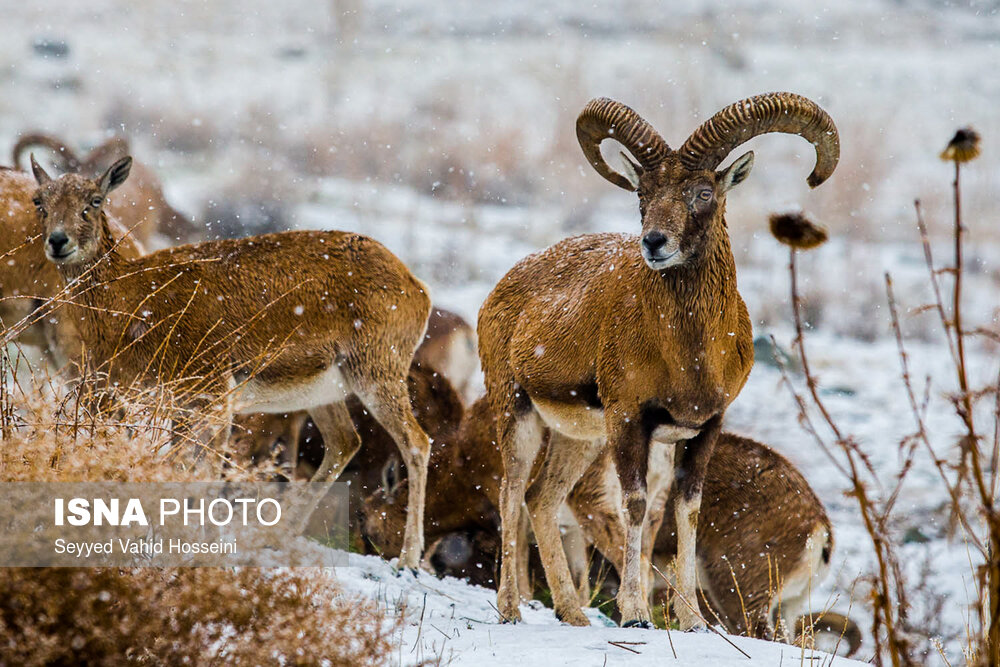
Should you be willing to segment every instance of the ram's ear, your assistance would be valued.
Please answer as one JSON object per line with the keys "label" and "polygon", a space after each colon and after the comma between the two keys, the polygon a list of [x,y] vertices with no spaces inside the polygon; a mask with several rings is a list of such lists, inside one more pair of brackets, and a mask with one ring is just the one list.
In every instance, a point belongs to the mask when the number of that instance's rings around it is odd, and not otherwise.
{"label": "ram's ear", "polygon": [[52,180],[48,173],[46,172],[36,160],[33,154],[30,155],[30,160],[32,171],[37,183],[40,185],[44,185]]}
{"label": "ram's ear", "polygon": [[402,480],[399,458],[393,455],[384,464],[381,472],[382,488],[384,494],[387,499],[393,499],[398,491]]}
{"label": "ram's ear", "polygon": [[623,167],[623,174],[632,186],[632,190],[637,190],[639,183],[639,177],[643,170],[641,166],[633,161],[625,152],[620,152],[620,156]]}
{"label": "ram's ear", "polygon": [[748,177],[752,169],[754,160],[754,155],[753,151],[749,151],[734,161],[726,171],[721,175],[722,191],[726,192],[742,182]]}
{"label": "ram's ear", "polygon": [[98,184],[101,191],[105,196],[123,183],[124,183],[128,176],[132,165],[132,160],[131,156],[126,156],[114,162],[100,178]]}

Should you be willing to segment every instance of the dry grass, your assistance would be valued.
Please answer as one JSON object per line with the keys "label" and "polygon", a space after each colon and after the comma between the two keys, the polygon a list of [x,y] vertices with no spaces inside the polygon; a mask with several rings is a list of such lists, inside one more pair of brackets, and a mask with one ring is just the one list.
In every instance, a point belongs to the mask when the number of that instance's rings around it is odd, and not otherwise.
{"label": "dry grass", "polygon": [[133,570],[57,568],[15,569],[0,569],[0,663],[12,665],[109,665],[132,664],[169,665],[376,665],[387,664],[397,627],[370,603],[343,596],[322,572],[309,570],[283,571],[200,568],[164,570],[150,568]]}
{"label": "dry grass", "polygon": [[[342,594],[331,577],[317,569],[280,570],[212,568],[155,569],[0,568],[0,665],[142,664],[163,665],[380,665],[388,662],[403,615],[389,618],[375,603]],[[149,392],[122,392],[111,402],[90,377],[70,385],[38,373],[33,377],[19,376],[5,352],[2,366],[11,376],[0,393],[3,445],[0,449],[0,482],[124,481],[138,482],[260,478],[273,473],[276,468],[252,469],[241,466],[238,456],[222,465],[189,465],[183,457],[162,454],[175,432],[167,407]]]}

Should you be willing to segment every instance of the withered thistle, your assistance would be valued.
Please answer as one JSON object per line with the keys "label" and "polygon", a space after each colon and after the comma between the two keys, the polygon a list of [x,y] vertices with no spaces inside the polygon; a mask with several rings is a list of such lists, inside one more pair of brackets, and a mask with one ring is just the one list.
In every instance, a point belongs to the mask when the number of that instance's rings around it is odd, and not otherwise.
{"label": "withered thistle", "polygon": [[959,163],[963,163],[971,161],[980,155],[980,135],[971,126],[958,129],[954,136],[940,155],[941,160]]}
{"label": "withered thistle", "polygon": [[809,220],[804,214],[797,212],[790,213],[772,214],[769,219],[771,233],[778,241],[794,249],[807,250],[815,248],[823,244],[828,238],[827,230]]}

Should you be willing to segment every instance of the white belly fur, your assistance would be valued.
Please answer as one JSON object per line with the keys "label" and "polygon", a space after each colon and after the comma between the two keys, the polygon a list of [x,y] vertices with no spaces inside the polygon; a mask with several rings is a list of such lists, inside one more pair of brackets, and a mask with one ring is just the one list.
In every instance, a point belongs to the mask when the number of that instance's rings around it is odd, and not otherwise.
{"label": "white belly fur", "polygon": [[572,404],[532,398],[532,403],[546,426],[572,439],[592,441],[605,438],[605,432],[604,413],[602,409],[589,407],[583,404]]}
{"label": "white belly fur", "polygon": [[344,401],[352,393],[336,365],[331,365],[325,371],[295,383],[272,384],[250,379],[236,390],[234,398],[235,411],[239,413],[255,412],[274,413],[281,413],[305,410],[322,405]]}
{"label": "white belly fur", "polygon": [[[586,405],[559,402],[532,398],[532,404],[547,426],[573,439],[588,440],[602,439],[606,437],[603,409],[590,407]],[[698,434],[699,430],[675,425],[661,425],[656,427],[651,435],[651,441],[669,444],[692,438]]]}

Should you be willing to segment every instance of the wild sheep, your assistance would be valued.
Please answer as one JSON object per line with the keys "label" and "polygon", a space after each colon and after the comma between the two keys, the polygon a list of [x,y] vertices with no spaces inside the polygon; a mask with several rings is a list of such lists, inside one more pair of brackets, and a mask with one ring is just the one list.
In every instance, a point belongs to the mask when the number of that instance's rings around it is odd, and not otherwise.
{"label": "wild sheep", "polygon": [[72,309],[78,313],[81,334],[90,354],[120,386],[157,384],[195,416],[214,408],[224,425],[211,439],[225,441],[233,412],[286,412],[306,408],[322,435],[326,454],[313,480],[336,479],[361,445],[344,401],[355,394],[396,441],[413,485],[401,566],[417,568],[423,545],[423,511],[429,440],[412,414],[405,381],[416,348],[424,334],[431,305],[427,287],[382,245],[367,237],[343,232],[290,232],[186,245],[127,260],[114,245],[103,204],[108,194],[127,180],[132,160],[126,156],[94,180],[69,172],[55,181],[32,159],[32,168],[39,185],[34,198],[44,229],[46,255],[72,289]]}
{"label": "wild sheep", "polygon": [[[711,621],[719,621],[732,633],[758,637],[773,637],[780,612],[790,632],[800,632],[802,619],[811,618],[817,627],[847,624],[847,639],[853,652],[861,638],[856,626],[834,614],[807,614],[808,594],[826,575],[833,547],[833,530],[822,504],[794,464],[765,445],[724,431],[719,437],[704,479],[706,503],[699,526],[699,579],[701,614]],[[433,448],[429,463],[426,537],[430,545],[456,533],[478,536],[496,531],[503,466],[492,414],[484,397],[469,407],[456,434],[441,437],[450,444]],[[567,503],[586,534],[616,568],[621,566],[622,550],[613,530],[607,530],[606,513],[620,513],[620,493],[615,476],[606,474],[610,458],[606,453],[591,465],[568,496]],[[388,558],[400,552],[405,521],[407,483],[390,475],[381,489],[365,499],[361,513],[363,534]],[[676,555],[676,533],[673,518],[668,514],[656,537],[650,560],[667,574]],[[582,604],[589,598],[589,563],[585,558],[573,570]],[[658,575],[653,576],[658,591],[666,585]],[[521,590],[529,590],[527,581],[519,580]]]}
{"label": "wild sheep", "polygon": [[[579,605],[559,536],[557,514],[569,491],[605,446],[611,449],[623,492],[626,528],[622,581],[617,600],[626,626],[649,624],[650,614],[642,588],[640,559],[644,525],[648,525],[647,485],[679,483],[675,514],[678,530],[679,592],[690,600],[695,596],[695,541],[704,474],[727,407],[743,387],[753,362],[751,321],[737,289],[735,265],[724,216],[727,192],[748,177],[753,161],[752,151],[736,159],[728,168],[714,171],[733,149],[763,132],[800,134],[816,146],[817,163],[807,182],[815,187],[831,176],[840,155],[836,128],[827,113],[808,99],[784,92],[752,97],[726,107],[697,129],[675,153],[650,125],[624,104],[604,98],[590,101],[577,119],[577,137],[590,164],[614,185],[638,192],[642,235],[594,234],[570,238],[522,260],[501,279],[481,308],[477,327],[488,398],[496,416],[505,469],[501,505],[504,557],[497,603],[502,618],[520,620],[516,577],[517,529],[522,503],[526,501],[558,618],[573,625],[589,624]],[[623,159],[625,176],[610,169],[600,154],[600,143],[609,137],[621,142],[637,160]],[[526,479],[541,444],[544,425],[552,430],[550,447],[540,477],[525,497]],[[684,630],[704,625],[694,612],[679,604],[674,608]]]}
{"label": "wild sheep", "polygon": [[[64,287],[55,265],[46,259],[40,224],[32,201],[37,184],[30,174],[12,169],[0,168],[0,324],[5,330],[5,341],[12,339],[41,348],[53,364],[60,367],[78,358],[80,349],[79,334],[67,310],[57,303],[47,306],[43,316],[37,311],[45,301],[57,295]],[[117,220],[108,219],[114,239],[122,239],[117,248],[124,257],[133,258],[143,255],[144,249]]]}
{"label": "wild sheep", "polygon": [[[702,614],[707,620],[720,622],[734,633],[762,637],[772,637],[782,619],[792,631],[796,616],[805,609],[814,585],[826,577],[834,544],[832,526],[822,504],[800,472],[787,459],[760,442],[725,432],[720,434],[705,476],[703,497],[710,501],[703,506],[698,531],[698,577]],[[568,497],[568,504],[587,535],[592,537],[596,547],[620,570],[621,564],[621,527],[616,519],[621,508],[621,494],[609,452],[605,452],[587,471]],[[667,512],[662,523],[654,524],[653,553],[643,550],[662,575],[671,574],[678,549],[675,518]],[[652,578],[654,591],[668,589],[667,582],[657,573]],[[680,492],[676,487],[669,490],[670,502]]]}
{"label": "wild sheep", "polygon": [[[171,206],[166,200],[160,181],[152,169],[139,162],[133,162],[129,179],[110,197],[105,205],[108,212],[131,229],[134,236],[142,245],[149,246],[154,242],[154,234],[160,234],[174,241],[191,241],[197,236],[197,230],[191,221]],[[89,178],[96,178],[113,163],[131,153],[129,141],[121,136],[111,137],[90,151],[87,155],[80,157],[61,140],[50,135],[39,133],[26,133],[16,142],[12,151],[13,165],[20,168],[25,154],[33,147],[43,147],[49,150],[55,159],[55,165],[62,173],[77,173]]]}
{"label": "wild sheep", "polygon": [[475,398],[472,394],[473,380],[479,368],[476,334],[473,328],[459,315],[446,309],[434,307],[431,312],[425,337],[414,356],[416,362],[438,371],[446,377],[465,402]]}

